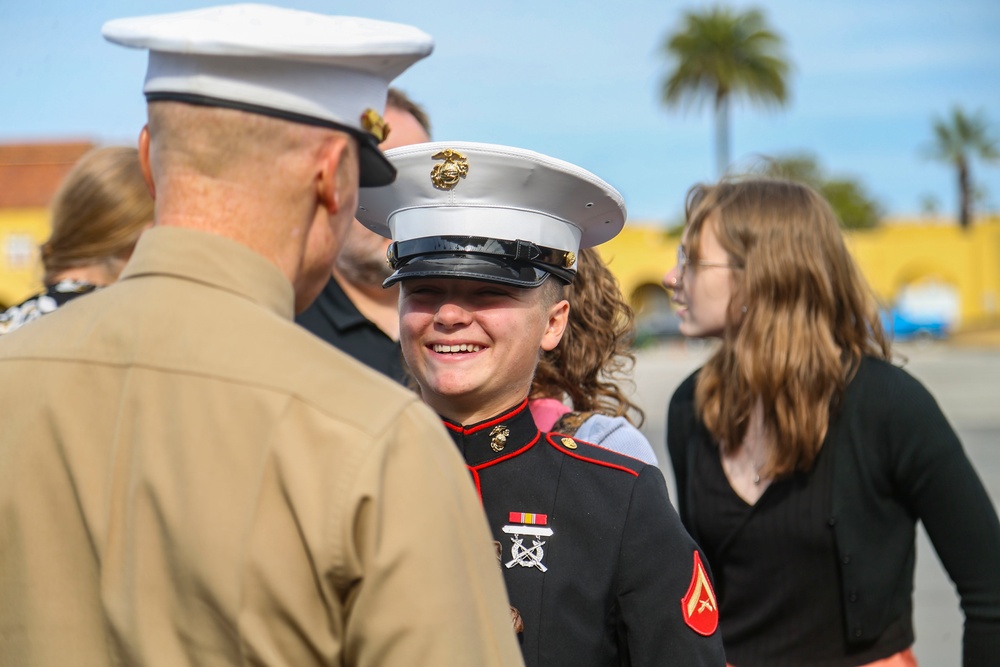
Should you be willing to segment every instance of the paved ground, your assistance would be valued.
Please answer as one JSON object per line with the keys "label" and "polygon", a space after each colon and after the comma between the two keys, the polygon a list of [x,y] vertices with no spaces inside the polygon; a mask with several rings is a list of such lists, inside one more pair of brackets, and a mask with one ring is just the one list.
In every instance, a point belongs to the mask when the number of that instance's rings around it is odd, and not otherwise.
{"label": "paved ground", "polygon": [[[925,345],[900,346],[897,351],[906,357],[905,368],[928,387],[957,431],[996,506],[1000,500],[1000,344],[1000,336]],[[919,538],[915,594],[916,655],[922,667],[961,665],[962,618],[954,588],[941,567],[932,547],[921,529]],[[648,415],[643,429],[656,451],[671,488],[672,498],[676,498],[670,466],[665,451],[665,415],[667,402],[675,387],[706,358],[710,351],[708,346],[676,341],[639,351],[636,369],[636,398]]]}

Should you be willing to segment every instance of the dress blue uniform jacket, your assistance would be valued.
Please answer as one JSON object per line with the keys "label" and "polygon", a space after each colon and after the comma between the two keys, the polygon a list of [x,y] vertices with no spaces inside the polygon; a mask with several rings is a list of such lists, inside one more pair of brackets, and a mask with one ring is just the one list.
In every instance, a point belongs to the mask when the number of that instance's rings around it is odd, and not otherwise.
{"label": "dress blue uniform jacket", "polygon": [[464,426],[444,420],[470,469],[498,547],[499,560],[512,606],[519,611],[524,624],[519,639],[527,667],[638,665],[725,665],[717,620],[717,609],[706,562],[671,506],[663,477],[659,468],[576,439],[539,432],[525,403],[479,425]]}

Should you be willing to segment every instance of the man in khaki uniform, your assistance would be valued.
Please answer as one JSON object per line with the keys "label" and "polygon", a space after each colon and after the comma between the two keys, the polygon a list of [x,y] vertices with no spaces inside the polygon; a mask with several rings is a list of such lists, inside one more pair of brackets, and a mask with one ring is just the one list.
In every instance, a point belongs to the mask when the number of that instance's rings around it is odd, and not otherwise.
{"label": "man in khaki uniform", "polygon": [[0,354],[0,665],[298,665],[520,665],[503,586],[474,488],[439,422],[413,395],[294,325],[292,316],[312,299],[328,278],[340,235],[355,213],[358,184],[383,185],[395,174],[376,148],[387,81],[432,49],[429,37],[411,27],[244,5],[108,23],[104,34],[114,42],[152,48],[146,86],[150,121],[139,140],[144,169],[156,197],[156,226],[143,236],[120,281],[2,339]]}

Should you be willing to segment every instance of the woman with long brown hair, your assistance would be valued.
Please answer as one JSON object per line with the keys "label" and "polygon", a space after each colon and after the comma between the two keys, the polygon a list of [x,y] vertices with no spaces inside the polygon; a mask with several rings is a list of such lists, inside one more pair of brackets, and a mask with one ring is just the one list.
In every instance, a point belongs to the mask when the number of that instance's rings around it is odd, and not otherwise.
{"label": "woman with long brown hair", "polygon": [[684,336],[719,338],[719,347],[709,360],[676,390],[669,407],[667,443],[677,480],[679,510],[685,525],[704,549],[716,578],[722,631],[729,663],[738,667],[815,664],[833,667],[914,665],[912,607],[916,520],[922,520],[941,560],[959,590],[965,615],[964,665],[993,665],[1000,650],[1000,526],[991,502],[952,428],[925,387],[891,362],[890,344],[879,322],[877,303],[846,247],[834,213],[820,195],[805,185],[779,180],[749,179],[694,186],[687,197],[686,225],[675,266],[664,279],[679,310]]}
{"label": "woman with long brown hair", "polygon": [[631,380],[630,373],[635,360],[631,347],[635,331],[634,313],[622,294],[617,280],[597,251],[591,247],[580,250],[575,281],[563,289],[570,306],[567,326],[559,346],[542,354],[533,379],[529,406],[539,429],[567,434],[655,465],[658,461],[647,439],[638,429],[645,417],[641,408],[633,402],[624,389]]}

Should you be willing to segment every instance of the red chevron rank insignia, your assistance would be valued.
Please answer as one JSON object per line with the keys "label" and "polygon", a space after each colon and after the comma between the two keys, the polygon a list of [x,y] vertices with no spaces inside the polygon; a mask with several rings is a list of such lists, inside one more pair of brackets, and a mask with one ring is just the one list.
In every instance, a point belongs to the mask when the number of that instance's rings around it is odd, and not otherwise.
{"label": "red chevron rank insignia", "polygon": [[681,609],[685,623],[696,632],[705,636],[713,635],[718,626],[718,607],[715,594],[701,560],[698,552],[694,551],[693,569],[691,581],[687,593],[681,600]]}

